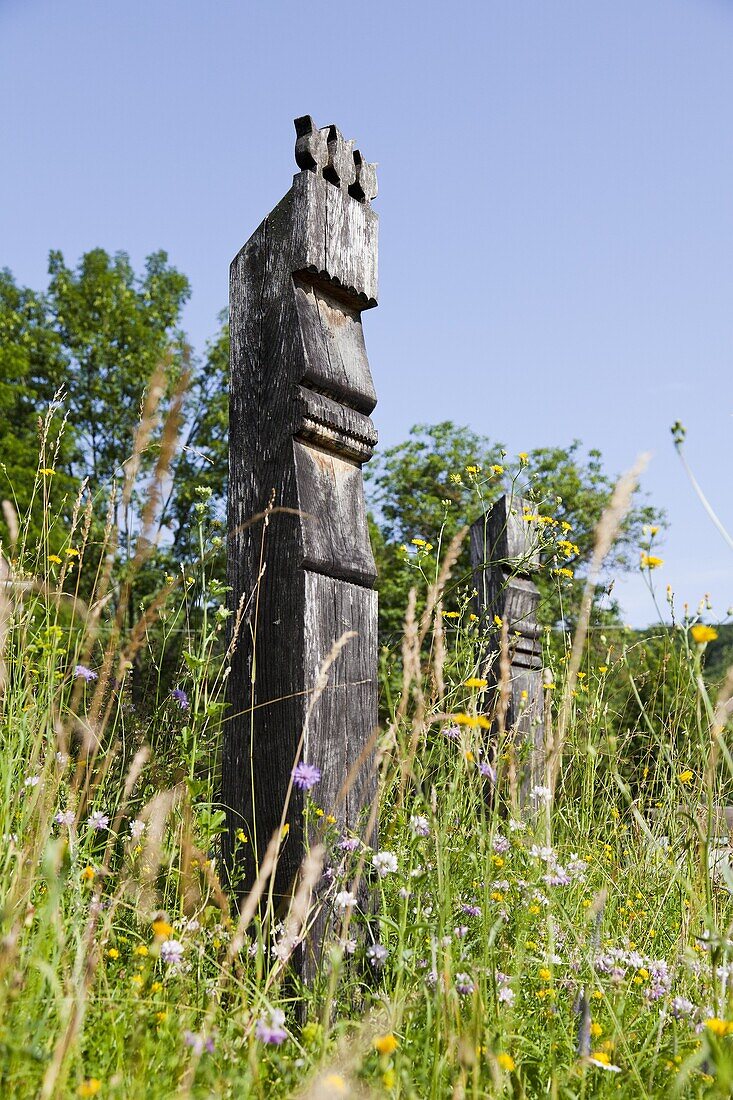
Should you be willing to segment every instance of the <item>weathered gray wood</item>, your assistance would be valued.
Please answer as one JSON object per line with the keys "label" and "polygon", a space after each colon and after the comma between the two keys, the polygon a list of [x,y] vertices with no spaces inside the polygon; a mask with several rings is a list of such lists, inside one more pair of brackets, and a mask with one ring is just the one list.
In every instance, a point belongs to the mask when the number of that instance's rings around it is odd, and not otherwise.
{"label": "weathered gray wood", "polygon": [[532,512],[530,504],[520,498],[504,496],[473,524],[470,532],[472,565],[481,625],[488,640],[484,661],[490,685],[486,699],[493,701],[500,674],[501,629],[496,620],[506,625],[509,655],[511,665],[508,704],[504,722],[506,730],[514,732],[518,753],[520,798],[526,801],[533,786],[544,783],[543,701],[541,631],[537,623],[538,589],[531,578],[540,563],[536,524],[523,518]]}
{"label": "weathered gray wood", "polygon": [[[234,259],[230,276],[231,383],[230,395],[229,566],[232,610],[247,606],[229,678],[230,715],[226,722],[222,763],[222,795],[229,819],[224,858],[231,876],[244,890],[251,886],[266,847],[279,825],[293,766],[300,759],[321,769],[322,779],[312,793],[319,806],[336,818],[338,831],[362,831],[376,793],[373,759],[368,753],[346,797],[339,802],[339,791],[374,733],[377,720],[377,622],[376,571],[368,536],[361,467],[371,456],[378,437],[369,415],[377,404],[362,332],[361,312],[377,304],[377,218],[367,201],[377,190],[372,167],[355,161],[352,147],[333,126],[319,130],[306,115],[296,121],[296,160],[302,169],[291,188]],[[281,852],[275,883],[276,896],[288,896],[303,857],[305,794],[294,788],[286,818],[290,830]],[[355,632],[331,668],[328,685],[305,720],[320,666],[346,631]],[[248,522],[273,501],[275,509],[266,525]],[[234,838],[242,828],[250,842],[237,847]],[[360,198],[348,192],[362,179]]]}

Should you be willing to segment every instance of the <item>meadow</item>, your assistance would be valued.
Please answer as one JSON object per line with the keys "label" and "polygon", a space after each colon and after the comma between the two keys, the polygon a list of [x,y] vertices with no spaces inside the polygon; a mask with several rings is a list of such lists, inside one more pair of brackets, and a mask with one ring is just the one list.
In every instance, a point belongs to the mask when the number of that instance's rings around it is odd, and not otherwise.
{"label": "meadow", "polygon": [[[547,630],[545,641],[546,780],[521,804],[515,776],[522,749],[506,729],[488,756],[481,627],[472,611],[470,585],[448,612],[442,600],[459,548],[418,538],[403,551],[416,580],[400,647],[384,652],[378,848],[339,833],[311,775],[307,812],[314,839],[288,914],[268,908],[266,880],[237,909],[224,886],[219,859],[218,755],[228,663],[226,583],[217,570],[221,538],[203,488],[196,504],[198,567],[157,576],[153,517],[161,494],[151,490],[125,569],[116,573],[118,515],[133,498],[134,461],[114,500],[101,509],[82,495],[62,531],[50,503],[55,457],[44,451],[27,516],[4,504],[7,530],[0,604],[1,835],[0,1095],[11,1097],[229,1097],[394,1098],[730,1096],[733,1091],[733,871],[726,862],[727,829],[718,808],[729,800],[733,763],[728,745],[733,677],[709,683],[703,662],[717,630],[705,622],[706,607],[676,609],[672,592],[661,596],[668,622],[644,634],[594,625],[592,574],[574,630]],[[326,913],[329,929],[317,980],[301,985],[289,963],[317,914]],[[623,486],[598,529],[596,566],[612,543],[623,502]],[[543,509],[546,538],[558,546],[572,537]],[[355,896],[367,875],[377,914],[360,913]],[[653,645],[664,654],[649,672],[639,673],[638,654]],[[651,540],[638,549],[653,589],[656,553]],[[135,582],[143,573],[157,582],[138,599]],[[564,584],[561,548],[555,550],[555,584]],[[40,536],[30,535],[29,515],[41,511]]]}

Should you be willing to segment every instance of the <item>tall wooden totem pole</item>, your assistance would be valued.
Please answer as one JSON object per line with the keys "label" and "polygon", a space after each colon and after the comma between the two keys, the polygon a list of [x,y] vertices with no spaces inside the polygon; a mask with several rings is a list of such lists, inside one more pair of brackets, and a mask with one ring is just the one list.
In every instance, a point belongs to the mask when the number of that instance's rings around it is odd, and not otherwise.
{"label": "tall wooden totem pole", "polygon": [[528,520],[531,510],[529,503],[517,497],[503,496],[471,526],[471,556],[480,620],[488,641],[484,657],[489,688],[487,703],[495,715],[502,703],[492,697],[501,680],[502,634],[506,639],[506,656],[508,660],[505,707],[501,723],[514,742],[517,756],[520,799],[526,804],[533,786],[544,784],[544,745],[541,629],[537,622],[539,592],[532,578],[539,565],[539,546],[536,523]]}
{"label": "tall wooden totem pole", "polygon": [[[369,415],[377,403],[362,332],[362,312],[377,305],[377,217],[369,203],[376,195],[376,171],[334,126],[317,129],[309,115],[296,120],[296,161],[300,169],[287,193],[232,261],[230,276],[231,363],[228,569],[233,620],[239,620],[229,683],[222,766],[222,795],[229,819],[224,857],[231,879],[244,890],[251,885],[268,844],[278,829],[294,766],[300,761],[318,768],[322,776],[310,794],[341,830],[363,831],[376,791],[373,756],[368,750],[377,722],[377,605],[375,564],[369,542],[361,466],[371,458],[378,437]],[[290,892],[303,856],[305,791],[294,785],[286,819],[289,828],[280,852],[274,892],[282,898]],[[329,669],[326,687],[317,689],[318,673],[334,646],[348,632],[353,632]],[[353,779],[346,795],[342,790],[349,774]]]}

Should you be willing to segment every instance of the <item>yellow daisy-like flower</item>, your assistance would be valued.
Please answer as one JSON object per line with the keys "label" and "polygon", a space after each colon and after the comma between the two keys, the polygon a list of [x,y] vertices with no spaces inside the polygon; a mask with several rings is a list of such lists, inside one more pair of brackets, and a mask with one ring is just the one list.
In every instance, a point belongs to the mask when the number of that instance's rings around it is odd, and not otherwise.
{"label": "yellow daisy-like flower", "polygon": [[79,550],[72,547],[70,547],[65,549],[65,554],[70,557],[79,557]]}
{"label": "yellow daisy-like flower", "polygon": [[651,570],[660,567],[665,561],[661,558],[650,554],[643,550],[640,554],[640,565],[642,569],[647,569]]}
{"label": "yellow daisy-like flower", "polygon": [[705,1027],[713,1034],[718,1037],[724,1037],[733,1033],[733,1022],[714,1017],[705,1021]]}
{"label": "yellow daisy-like flower", "polygon": [[149,950],[147,946],[143,944],[139,944],[135,949],[134,954],[141,956],[146,956],[149,954]]}
{"label": "yellow daisy-like flower", "polygon": [[52,468],[40,468],[39,473],[44,476],[52,476],[55,474],[55,470]]}
{"label": "yellow daisy-like flower", "polygon": [[516,1063],[512,1056],[507,1053],[503,1052],[498,1054],[496,1060],[501,1069],[511,1073],[516,1067]]}
{"label": "yellow daisy-like flower", "polygon": [[526,465],[529,461],[529,457],[528,453],[524,452],[519,452],[518,457],[522,465]]}
{"label": "yellow daisy-like flower", "polygon": [[52,554],[48,556],[48,560],[50,563],[59,565],[62,564],[62,559],[58,555]]}
{"label": "yellow daisy-like flower", "polygon": [[77,1092],[79,1096],[85,1098],[92,1097],[98,1094],[101,1088],[102,1084],[101,1080],[96,1078],[89,1078],[79,1085]]}
{"label": "yellow daisy-like flower", "polygon": [[120,954],[119,950],[115,948],[110,948],[107,952],[108,957],[114,960],[119,958]]}
{"label": "yellow daisy-like flower", "polygon": [[704,624],[696,624],[691,627],[690,632],[696,644],[702,645],[717,639],[718,633],[714,628]]}
{"label": "yellow daisy-like flower", "polygon": [[173,927],[165,918],[159,918],[152,922],[152,929],[156,937],[167,938],[173,931]]}
{"label": "yellow daisy-like flower", "polygon": [[483,715],[476,716],[461,713],[453,716],[454,722],[458,725],[464,725],[470,728],[477,728],[490,729],[491,725],[490,720]]}
{"label": "yellow daisy-like flower", "polygon": [[413,538],[411,541],[413,545],[420,547],[424,547],[426,544],[426,540],[419,538]]}
{"label": "yellow daisy-like flower", "polygon": [[95,875],[95,871],[93,867],[88,866],[81,872],[81,876],[84,881],[90,882],[94,879]]}
{"label": "yellow daisy-like flower", "polygon": [[690,784],[693,778],[693,772],[688,769],[681,771],[677,777],[679,782],[683,785],[687,785]]}
{"label": "yellow daisy-like flower", "polygon": [[488,682],[485,678],[471,677],[465,681],[463,686],[470,688],[478,689],[485,688]]}
{"label": "yellow daisy-like flower", "polygon": [[490,465],[490,470],[492,474],[498,476],[504,473],[504,467],[498,464]]}
{"label": "yellow daisy-like flower", "polygon": [[392,1032],[386,1034],[377,1036],[374,1039],[373,1044],[378,1053],[385,1055],[390,1055],[398,1048],[399,1044],[397,1039]]}

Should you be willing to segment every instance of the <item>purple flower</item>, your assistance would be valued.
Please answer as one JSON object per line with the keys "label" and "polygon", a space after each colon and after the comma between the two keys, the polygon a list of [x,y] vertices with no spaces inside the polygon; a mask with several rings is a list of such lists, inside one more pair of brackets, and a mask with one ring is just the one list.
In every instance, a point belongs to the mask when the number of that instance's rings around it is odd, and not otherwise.
{"label": "purple flower", "polygon": [[190,707],[189,699],[185,691],[180,688],[176,688],[171,691],[171,698],[177,702],[182,711],[187,711]]}
{"label": "purple flower", "polygon": [[81,678],[88,682],[98,680],[98,674],[83,664],[76,664],[74,672],[74,676],[77,678]]}
{"label": "purple flower", "polygon": [[460,740],[461,735],[460,728],[454,725],[443,729],[444,736],[452,740]]}
{"label": "purple flower", "polygon": [[301,762],[293,769],[292,776],[293,784],[301,790],[308,791],[312,789],[321,779],[321,771],[317,766],[303,762]]}
{"label": "purple flower", "polygon": [[341,850],[347,852],[354,852],[360,847],[360,840],[355,837],[344,837],[337,846]]}
{"label": "purple flower", "polygon": [[492,765],[487,762],[478,762],[478,770],[482,777],[489,779],[492,784],[496,782],[496,770]]}
{"label": "purple flower", "polygon": [[511,845],[509,840],[498,832],[494,837],[492,845],[494,852],[498,854],[503,854],[509,851]]}
{"label": "purple flower", "polygon": [[110,819],[109,816],[105,814],[102,811],[98,810],[92,813],[87,819],[86,823],[89,828],[100,831],[109,828]]}
{"label": "purple flower", "polygon": [[255,1029],[256,1036],[260,1041],[268,1044],[279,1045],[283,1043],[287,1038],[287,1033],[283,1026],[285,1021],[285,1013],[280,1009],[272,1009],[269,1014],[269,1017],[263,1017],[258,1020]]}
{"label": "purple flower", "polygon": [[473,904],[464,904],[460,907],[464,913],[470,916],[477,917],[481,915],[481,907],[477,905]]}
{"label": "purple flower", "polygon": [[506,1004],[510,1006],[514,1004],[516,994],[508,985],[504,985],[499,988],[497,995],[498,1002]]}
{"label": "purple flower", "polygon": [[186,1030],[183,1034],[183,1039],[186,1046],[191,1047],[195,1055],[200,1055],[205,1051],[209,1053],[213,1053],[215,1046],[212,1036],[206,1039],[202,1035]]}
{"label": "purple flower", "polygon": [[73,824],[75,819],[75,815],[73,810],[68,809],[66,810],[59,810],[55,816],[55,822],[60,825],[65,825],[69,826]]}
{"label": "purple flower", "polygon": [[426,817],[417,815],[412,815],[410,821],[411,829],[416,836],[427,837],[430,833],[430,827],[428,819]]}
{"label": "purple flower", "polygon": [[367,958],[376,969],[381,969],[384,965],[388,956],[388,949],[381,944],[377,943],[370,945],[367,949],[366,954]]}
{"label": "purple flower", "polygon": [[165,964],[172,965],[177,965],[181,960],[184,950],[183,946],[178,940],[172,939],[167,939],[160,945],[160,958]]}
{"label": "purple flower", "polygon": [[455,975],[455,986],[456,990],[460,995],[465,996],[471,995],[474,991],[475,987],[473,982],[469,974],[462,972]]}

